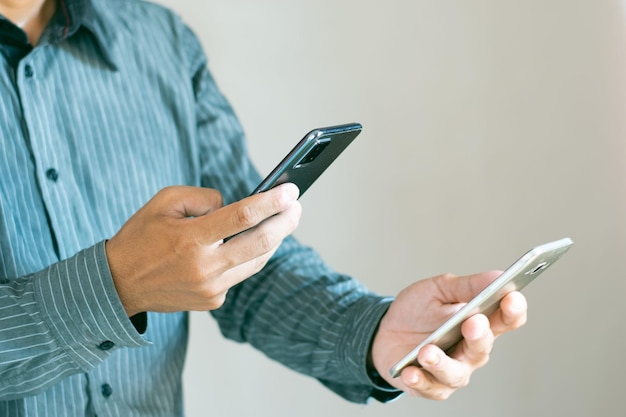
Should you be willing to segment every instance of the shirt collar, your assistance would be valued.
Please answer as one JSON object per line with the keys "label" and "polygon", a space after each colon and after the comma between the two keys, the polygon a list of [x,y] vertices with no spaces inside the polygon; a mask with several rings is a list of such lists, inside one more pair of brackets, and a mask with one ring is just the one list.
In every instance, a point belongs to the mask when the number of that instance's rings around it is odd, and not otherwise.
{"label": "shirt collar", "polygon": [[[113,58],[114,54],[112,48],[114,36],[106,29],[106,25],[101,22],[94,7],[93,0],[57,0],[57,9],[41,36],[39,44],[57,44],[77,34],[82,30],[86,30],[93,37],[97,44],[102,57],[113,70],[117,68]],[[11,45],[28,43],[25,33],[16,29],[14,25],[0,14],[0,41]]]}
{"label": "shirt collar", "polygon": [[113,69],[117,68],[113,59],[114,54],[112,50],[113,40],[109,31],[106,30],[106,26],[100,21],[100,17],[96,11],[92,0],[58,0],[57,9],[54,19],[53,25],[54,29],[50,31],[50,37],[49,42],[54,43],[59,42],[76,34],[83,28],[92,35],[99,48],[103,58]]}

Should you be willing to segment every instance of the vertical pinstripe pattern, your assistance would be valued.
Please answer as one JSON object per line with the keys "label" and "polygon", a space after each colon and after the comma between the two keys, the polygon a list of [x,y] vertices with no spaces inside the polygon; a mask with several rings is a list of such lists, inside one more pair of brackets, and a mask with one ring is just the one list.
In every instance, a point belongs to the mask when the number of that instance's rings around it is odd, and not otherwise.
{"label": "vertical pinstripe pattern", "polygon": [[[195,37],[174,15],[159,6],[133,0],[59,1],[59,10],[37,46],[17,62],[6,46],[0,45],[0,205],[0,416],[183,416],[181,378],[187,338],[187,314],[148,314],[148,330],[141,336],[125,315],[108,270],[103,243],[140,207],[162,187],[179,184],[199,185],[220,189],[226,202],[237,200],[254,188],[259,178],[248,160],[240,125],[206,69],[205,58]],[[213,313],[226,337],[249,343],[296,370],[313,376],[348,400],[362,402],[379,392],[371,384],[364,367],[369,339],[389,301],[373,295],[350,278],[332,272],[313,252],[289,238],[264,271],[231,291],[224,307]]]}

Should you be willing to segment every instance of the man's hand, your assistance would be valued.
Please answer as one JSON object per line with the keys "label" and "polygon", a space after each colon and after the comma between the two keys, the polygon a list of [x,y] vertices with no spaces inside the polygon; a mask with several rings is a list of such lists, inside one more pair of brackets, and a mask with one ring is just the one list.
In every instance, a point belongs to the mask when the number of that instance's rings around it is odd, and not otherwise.
{"label": "man's hand", "polygon": [[[258,194],[227,206],[223,206],[221,194],[216,190],[194,187],[169,187],[159,192],[127,222],[117,234],[106,243],[107,257],[117,291],[129,317],[144,311],[170,312],[188,310],[212,310],[221,306],[229,289],[262,269],[284,238],[296,229],[302,209],[297,201],[299,191],[293,184],[285,184],[264,193]],[[224,238],[236,235],[225,243]]]}
{"label": "man's hand", "polygon": [[495,339],[499,335],[522,326],[526,321],[526,300],[520,292],[514,292],[506,296],[500,303],[500,308],[488,318],[481,314],[474,315],[465,321],[462,326],[463,339],[448,356],[435,345],[429,345],[420,351],[418,361],[422,367],[410,366],[404,369],[398,378],[390,378],[389,369],[440,325],[498,276],[500,272],[495,271],[470,276],[460,277],[449,275],[443,275],[417,282],[402,291],[391,305],[381,322],[372,346],[372,360],[377,371],[390,384],[414,396],[440,400],[448,398],[454,391],[468,384],[471,374],[487,362]]}

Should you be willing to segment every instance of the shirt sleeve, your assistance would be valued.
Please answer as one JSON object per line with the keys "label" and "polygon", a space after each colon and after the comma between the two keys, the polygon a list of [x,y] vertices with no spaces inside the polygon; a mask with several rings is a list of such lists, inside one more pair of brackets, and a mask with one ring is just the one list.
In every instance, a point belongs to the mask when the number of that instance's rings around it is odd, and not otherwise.
{"label": "shirt sleeve", "polygon": [[212,314],[218,319],[223,334],[233,340],[250,343],[266,355],[298,372],[317,378],[321,383],[348,400],[363,404],[373,397],[384,402],[399,396],[399,391],[387,386],[376,385],[367,371],[367,358],[372,338],[379,322],[392,300],[372,293],[351,277],[335,272],[325,264],[313,250],[300,244],[294,238],[288,238],[263,271],[228,292],[226,304]]}
{"label": "shirt sleeve", "polygon": [[107,263],[104,241],[64,261],[55,264],[37,273],[14,280],[0,279],[0,399],[7,400],[35,394],[71,374],[89,371],[109,356],[115,349],[147,345],[128,318],[116,292]]}
{"label": "shirt sleeve", "polygon": [[[327,387],[350,401],[364,403],[371,398],[387,401],[398,396],[400,392],[389,387],[377,386],[367,372],[367,356],[373,335],[391,300],[372,293],[351,277],[335,272],[325,264],[313,250],[302,245],[292,238],[288,238],[262,272],[230,290],[224,306],[213,313],[226,337],[237,341],[249,343],[270,357],[297,371],[316,378]],[[251,163],[245,145],[243,132],[230,106],[218,89],[206,66],[204,54],[194,35],[188,30],[183,48],[188,54],[190,75],[193,80],[197,103],[198,142],[200,147],[202,185],[217,189],[223,194],[225,204],[243,198],[253,190],[261,179]]]}

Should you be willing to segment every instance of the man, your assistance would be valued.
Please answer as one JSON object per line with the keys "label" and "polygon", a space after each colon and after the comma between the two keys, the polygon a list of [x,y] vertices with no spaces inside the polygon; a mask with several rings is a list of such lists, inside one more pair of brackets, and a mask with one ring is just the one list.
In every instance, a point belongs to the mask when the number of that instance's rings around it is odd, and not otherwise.
{"label": "man", "polygon": [[260,179],[246,155],[243,133],[230,107],[215,86],[196,38],[176,16],[162,7],[134,0],[0,0],[0,176],[0,415],[127,416],[183,416],[181,378],[187,335],[188,310],[210,310],[226,337],[251,344],[288,367],[311,376],[350,401],[390,400],[402,392],[441,400],[467,383],[473,371],[487,362],[495,336],[523,325],[526,315],[526,302],[519,292],[508,295],[489,319],[479,314],[463,323],[463,340],[449,357],[433,345],[420,352],[420,367],[410,366],[395,380],[387,370],[440,323],[497,276],[497,271],[464,277],[444,275],[410,285],[393,300],[374,295],[350,277],[334,272],[312,251],[290,237],[301,215],[297,189],[291,183],[246,199]]}

